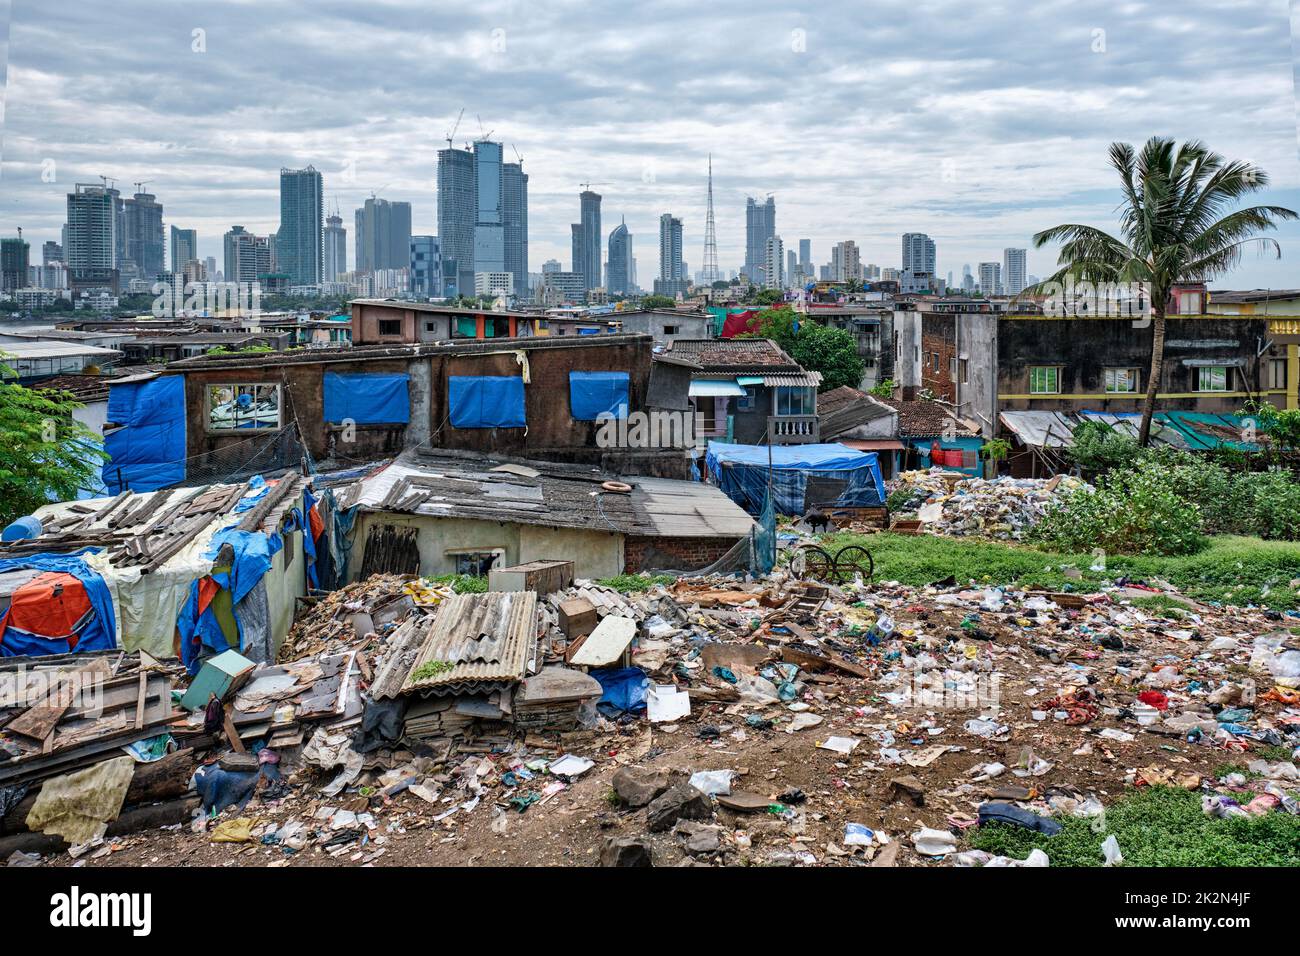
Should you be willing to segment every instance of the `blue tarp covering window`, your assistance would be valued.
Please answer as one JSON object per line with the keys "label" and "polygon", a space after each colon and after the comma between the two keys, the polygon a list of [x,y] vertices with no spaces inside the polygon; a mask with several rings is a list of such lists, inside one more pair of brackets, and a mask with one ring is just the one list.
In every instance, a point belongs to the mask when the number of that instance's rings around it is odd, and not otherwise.
{"label": "blue tarp covering window", "polygon": [[[837,443],[775,446],[770,449],[773,497],[776,510],[787,515],[803,515],[813,503],[825,507],[878,507],[884,504],[885,492],[876,453],[860,452]],[[715,441],[709,444],[706,461],[710,475],[723,492],[753,515],[759,515],[763,507],[769,476],[769,446],[720,443]],[[813,500],[806,500],[810,478],[818,490]]]}
{"label": "blue tarp covering window", "polygon": [[573,371],[569,373],[571,413],[574,420],[595,420],[603,413],[619,418],[626,418],[629,404],[629,372],[589,372]]}
{"label": "blue tarp covering window", "polygon": [[106,420],[124,426],[105,436],[105,449],[110,458],[102,468],[104,482],[109,494],[118,494],[126,487],[137,492],[150,491],[176,484],[185,478],[186,436],[184,377],[170,374],[147,381],[111,385]]}
{"label": "blue tarp covering window", "polygon": [[526,425],[523,378],[519,376],[449,376],[450,423],[457,428],[522,427]]}
{"label": "blue tarp covering window", "polygon": [[345,374],[326,371],[323,384],[324,418],[326,422],[335,423],[350,420],[358,424],[406,424],[409,420],[408,375],[404,373],[382,374]]}

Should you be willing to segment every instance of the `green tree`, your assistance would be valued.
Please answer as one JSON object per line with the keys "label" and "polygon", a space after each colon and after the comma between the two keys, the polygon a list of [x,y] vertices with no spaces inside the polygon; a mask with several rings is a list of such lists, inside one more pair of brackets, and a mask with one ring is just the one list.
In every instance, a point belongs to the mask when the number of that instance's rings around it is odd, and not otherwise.
{"label": "green tree", "polygon": [[641,306],[644,309],[670,309],[675,308],[676,303],[675,299],[665,295],[658,295],[653,294],[642,297]]}
{"label": "green tree", "polygon": [[749,301],[753,304],[770,306],[783,301],[785,295],[781,290],[764,288],[758,290],[752,294]]}
{"label": "green tree", "polygon": [[865,372],[864,364],[858,353],[854,336],[845,330],[822,326],[797,313],[788,304],[777,308],[767,309],[759,313],[754,324],[758,331],[744,336],[771,339],[806,370],[822,372],[823,380],[820,390],[825,391],[845,385],[857,388]]}
{"label": "green tree", "polygon": [[1176,145],[1172,139],[1152,136],[1138,153],[1131,144],[1115,142],[1110,146],[1110,162],[1120,176],[1123,194],[1119,238],[1087,224],[1061,224],[1034,235],[1035,248],[1061,241],[1057,272],[1044,281],[1060,283],[1072,275],[1076,281],[1142,283],[1153,314],[1151,359],[1139,433],[1139,445],[1147,446],[1163,367],[1167,304],[1172,286],[1181,282],[1204,282],[1224,274],[1236,264],[1245,248],[1253,244],[1280,257],[1280,244],[1256,234],[1275,228],[1276,220],[1297,218],[1295,211],[1279,206],[1255,206],[1233,210],[1239,199],[1268,185],[1266,171],[1246,161],[1227,161],[1197,141]]}
{"label": "green tree", "polygon": [[[52,501],[74,500],[80,490],[92,488],[96,471],[105,458],[98,435],[72,417],[73,411],[81,407],[68,392],[36,389],[0,380],[0,525],[4,525]],[[0,364],[0,379],[15,377],[12,369]]]}

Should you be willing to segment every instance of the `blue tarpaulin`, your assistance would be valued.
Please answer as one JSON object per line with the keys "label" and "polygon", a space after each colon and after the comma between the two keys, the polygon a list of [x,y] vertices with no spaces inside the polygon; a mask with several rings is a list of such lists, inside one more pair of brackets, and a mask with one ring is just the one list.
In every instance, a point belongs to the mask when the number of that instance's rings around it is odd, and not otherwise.
{"label": "blue tarpaulin", "polygon": [[86,550],[73,555],[40,553],[17,558],[0,559],[0,573],[26,569],[67,574],[81,583],[94,615],[80,628],[76,643],[72,647],[67,640],[45,640],[35,634],[8,627],[9,607],[0,616],[0,656],[34,656],[114,649],[117,645],[115,618],[109,589],[103,578],[78,557]]}
{"label": "blue tarpaulin", "polygon": [[618,418],[626,418],[629,404],[629,372],[594,372],[570,371],[569,376],[571,415],[576,420],[596,420],[603,413]]}
{"label": "blue tarpaulin", "polygon": [[[230,604],[237,611],[239,604],[257,585],[272,566],[272,558],[283,546],[283,538],[279,533],[269,534],[239,530],[233,527],[216,532],[204,557],[216,558],[223,544],[230,543],[235,554],[230,570],[208,575],[217,588],[230,593]],[[211,589],[205,590],[202,579],[192,582],[189,596],[178,617],[177,626],[181,639],[181,659],[191,673],[197,672],[203,646],[217,654],[232,648],[213,604]],[[243,625],[236,612],[233,617],[238,634],[237,651],[244,648]]]}
{"label": "blue tarpaulin", "polygon": [[[761,514],[768,485],[770,460],[773,502],[778,512],[788,515],[803,515],[813,503],[825,507],[878,507],[884,504],[885,492],[877,455],[870,452],[860,452],[838,443],[777,446],[728,444],[714,441],[709,444],[706,461],[710,475],[723,492],[753,515]],[[829,501],[823,496],[813,501],[805,500],[809,478],[820,479],[821,489],[837,492]]]}
{"label": "blue tarpaulin", "polygon": [[104,447],[110,458],[103,466],[103,479],[109,494],[119,494],[125,486],[136,492],[150,491],[176,484],[185,479],[186,431],[184,376],[168,375],[141,382],[111,385],[107,411],[107,421],[124,426],[106,435]]}
{"label": "blue tarpaulin", "polygon": [[349,374],[325,372],[323,385],[324,421],[334,423],[350,420],[358,424],[406,424],[409,420],[408,375],[404,373],[383,373]]}
{"label": "blue tarpaulin", "polygon": [[610,717],[616,717],[626,713],[643,711],[646,707],[646,695],[650,686],[650,682],[645,672],[639,667],[605,668],[590,671],[590,675],[600,683],[604,692],[597,704],[598,711]]}
{"label": "blue tarpaulin", "polygon": [[450,422],[454,428],[525,427],[526,422],[523,379],[519,376],[449,376]]}

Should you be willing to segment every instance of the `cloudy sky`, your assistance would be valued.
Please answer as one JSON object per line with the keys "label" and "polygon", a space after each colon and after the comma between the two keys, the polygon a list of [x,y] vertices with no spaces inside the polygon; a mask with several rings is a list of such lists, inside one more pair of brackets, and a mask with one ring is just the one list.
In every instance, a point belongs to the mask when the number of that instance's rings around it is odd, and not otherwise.
{"label": "cloudy sky", "polygon": [[[702,267],[706,158],[712,153],[720,265],[735,270],[743,260],[745,196],[776,195],[778,232],[790,247],[807,237],[820,264],[836,240],[856,239],[864,262],[897,267],[901,232],[925,231],[937,241],[939,274],[1000,257],[1005,245],[1028,246],[1032,232],[1066,220],[1110,226],[1118,197],[1105,156],[1109,141],[1199,137],[1222,154],[1260,163],[1273,177],[1266,201],[1300,208],[1300,170],[1292,44],[1286,0],[1038,0],[1016,3],[923,0],[794,4],[752,0],[641,0],[634,4],[564,0],[311,0],[59,0],[0,0],[10,19],[0,175],[0,231],[20,226],[35,244],[58,235],[70,186],[106,175],[130,192],[142,180],[164,205],[166,223],[199,229],[201,255],[220,255],[220,235],[235,222],[261,234],[278,227],[278,168],[313,164],[323,172],[328,207],[338,203],[351,233],[353,209],[371,193],[413,203],[415,232],[436,233],[435,156],[463,106],[457,144],[487,133],[521,155],[530,178],[530,268],[553,256],[569,266],[569,223],[577,218],[580,182],[600,183],[605,233],[626,216],[644,286],[657,271],[657,218],[666,210],[684,219],[688,268]],[[1300,287],[1300,227],[1286,226],[1281,262],[1250,256],[1220,287]],[[1049,272],[1055,253],[1030,249],[1029,272]]]}

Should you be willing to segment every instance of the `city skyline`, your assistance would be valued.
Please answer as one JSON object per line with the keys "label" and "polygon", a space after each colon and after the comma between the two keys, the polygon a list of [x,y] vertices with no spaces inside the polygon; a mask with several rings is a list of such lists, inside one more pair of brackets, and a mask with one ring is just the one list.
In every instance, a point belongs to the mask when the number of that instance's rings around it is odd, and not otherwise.
{"label": "city skyline", "polygon": [[[464,105],[456,147],[486,135],[528,158],[530,258],[568,260],[575,195],[584,180],[600,181],[606,218],[625,217],[631,234],[653,235],[664,208],[682,218],[685,249],[703,249],[708,157],[712,153],[719,268],[727,276],[744,263],[744,197],[778,194],[782,236],[811,238],[813,264],[827,263],[834,243],[852,239],[866,261],[894,267],[900,234],[924,231],[939,247],[938,274],[999,257],[1004,247],[1028,248],[1026,272],[1044,276],[1056,257],[1029,244],[1033,232],[1069,220],[1113,227],[1118,194],[1105,152],[1111,139],[1139,142],[1156,133],[1203,140],[1225,156],[1259,162],[1274,178],[1268,201],[1300,206],[1289,26],[1285,4],[1237,5],[1228,19],[1210,2],[1186,4],[1175,22],[1137,3],[1115,10],[1093,2],[1014,15],[1021,31],[1044,17],[1038,47],[1016,47],[1018,70],[1004,70],[1009,13],[992,12],[975,28],[930,24],[925,57],[901,44],[868,68],[856,66],[855,43],[906,34],[884,10],[870,25],[826,10],[815,16],[747,4],[746,38],[764,70],[707,57],[680,19],[689,9],[647,3],[617,27],[586,11],[506,3],[453,11],[435,38],[421,28],[419,6],[394,1],[374,10],[319,4],[306,28],[297,3],[258,10],[259,30],[247,30],[247,5],[216,2],[201,12],[147,8],[156,28],[126,44],[105,42],[143,6],[129,0],[109,11],[82,5],[56,14],[26,5],[13,9],[2,164],[0,226],[9,235],[18,225],[35,245],[58,239],[71,185],[110,176],[124,194],[140,179],[164,207],[164,225],[197,230],[200,257],[221,256],[221,237],[237,222],[259,236],[279,230],[277,169],[316,166],[332,203],[356,209],[372,191],[413,205],[412,233],[436,235],[436,157]],[[1284,247],[1281,263],[1248,256],[1220,285],[1286,287],[1300,253],[1300,226],[1286,224],[1275,234]],[[840,117],[834,136],[788,116],[772,130],[773,88],[823,96],[822,110]],[[306,82],[285,64],[324,56],[345,32],[353,43],[349,61]],[[267,81],[236,105],[215,101],[207,91],[256,63]],[[620,105],[590,107],[607,64],[629,71]],[[635,53],[671,29],[674,49],[641,63]],[[436,76],[445,113],[430,115],[419,89]],[[401,80],[384,86],[364,69],[372,53]],[[1216,53],[1207,60],[1199,24],[1214,28]],[[90,42],[103,56],[73,58],[67,52]],[[180,64],[162,84],[158,64]],[[563,29],[566,42],[547,45]]]}

